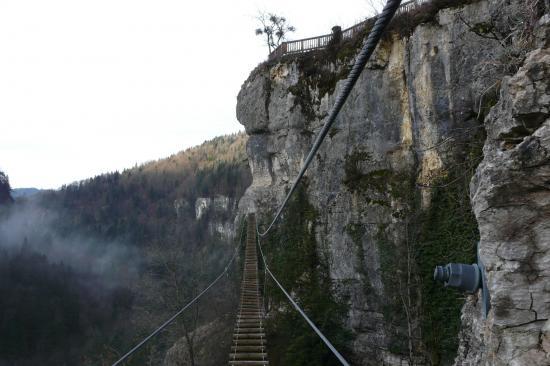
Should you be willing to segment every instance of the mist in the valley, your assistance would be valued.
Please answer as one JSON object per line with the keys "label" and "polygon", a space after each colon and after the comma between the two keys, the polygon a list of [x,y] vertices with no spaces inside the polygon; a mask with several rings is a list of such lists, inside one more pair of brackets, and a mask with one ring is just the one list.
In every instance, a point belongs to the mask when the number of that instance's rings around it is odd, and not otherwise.
{"label": "mist in the valley", "polygon": [[73,230],[61,229],[59,224],[67,214],[46,208],[32,200],[0,207],[0,365],[26,365],[94,364],[98,362],[94,355],[119,334],[124,331],[135,296],[131,289],[138,277],[139,257],[136,250],[123,241],[109,240],[84,235],[77,227]]}
{"label": "mist in the valley", "polygon": [[69,232],[59,233],[58,224],[63,219],[61,214],[51,209],[43,207],[31,201],[13,205],[0,221],[0,249],[10,254],[24,250],[28,250],[45,255],[50,263],[62,263],[72,268],[75,272],[89,274],[102,280],[104,286],[126,285],[136,277],[139,257],[136,250],[122,241],[110,241],[84,235],[76,228]]}

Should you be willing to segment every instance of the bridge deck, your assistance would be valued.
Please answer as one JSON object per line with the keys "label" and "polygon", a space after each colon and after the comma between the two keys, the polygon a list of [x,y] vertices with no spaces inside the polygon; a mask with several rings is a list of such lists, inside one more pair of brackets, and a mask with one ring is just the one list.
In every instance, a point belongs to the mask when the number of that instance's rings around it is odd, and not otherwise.
{"label": "bridge deck", "polygon": [[270,365],[267,360],[266,339],[264,324],[264,316],[259,289],[258,266],[258,261],[256,245],[256,239],[255,218],[251,215],[248,221],[244,268],[241,292],[240,305],[233,336],[233,343],[231,349],[229,365],[253,365]]}

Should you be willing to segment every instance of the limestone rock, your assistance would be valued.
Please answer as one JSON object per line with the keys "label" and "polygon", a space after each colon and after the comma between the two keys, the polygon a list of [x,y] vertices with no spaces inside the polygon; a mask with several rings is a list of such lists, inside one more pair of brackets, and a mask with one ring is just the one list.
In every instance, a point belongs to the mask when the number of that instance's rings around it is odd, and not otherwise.
{"label": "limestone rock", "polygon": [[[503,48],[497,40],[481,36],[472,30],[472,25],[503,22],[516,15],[523,1],[502,1],[490,0],[440,11],[432,21],[418,25],[408,38],[394,35],[380,45],[373,60],[363,72],[327,138],[306,174],[308,199],[320,215],[313,228],[321,255],[328,258],[330,279],[335,283],[335,295],[348,305],[347,327],[355,337],[352,346],[354,364],[363,365],[406,362],[407,355],[392,352],[390,334],[396,328],[384,315],[390,291],[382,281],[380,236],[384,234],[399,251],[406,251],[410,203],[402,189],[408,184],[429,185],[453,165],[479,126],[477,119],[483,109],[484,99],[503,76],[501,70],[486,66],[503,55]],[[237,117],[249,135],[247,152],[254,181],[239,204],[240,213],[258,212],[260,222],[266,222],[281,201],[300,168],[344,81],[340,76],[347,64],[340,62],[318,62],[319,71],[333,76],[334,85],[313,80],[299,61],[287,60],[271,66],[260,66],[244,83],[238,96]],[[529,297],[522,299],[522,318],[531,322],[535,311],[543,310],[542,302],[535,301],[537,309],[531,308]],[[525,95],[518,89],[516,94],[536,107],[540,104],[532,98],[545,98],[541,85],[533,83],[538,94]],[[500,247],[500,256],[519,255],[528,256],[530,252],[509,245]],[[422,208],[429,209],[432,199],[432,189],[421,189]],[[353,173],[362,179],[363,185],[353,186],[348,178]],[[540,138],[525,152],[536,152]],[[518,103],[517,114],[530,113]],[[534,69],[528,72],[534,78],[543,76]],[[352,235],[350,228],[359,228],[358,235]],[[513,288],[520,290],[526,282],[520,282]],[[532,211],[527,220],[537,220]],[[544,265],[536,258],[532,265]],[[468,314],[469,323],[478,321]],[[512,127],[521,122],[510,121]],[[513,278],[501,280],[515,283]],[[523,120],[531,129],[536,127]]]}
{"label": "limestone rock", "polygon": [[212,199],[208,197],[200,197],[196,199],[195,205],[196,219],[200,220],[204,213],[209,209],[212,202]]}
{"label": "limestone rock", "polygon": [[195,206],[196,219],[200,220],[201,218],[207,211],[212,210],[213,212],[220,213],[235,209],[235,205],[233,200],[226,196],[221,195],[217,195],[214,197],[200,197],[196,199]]}
{"label": "limestone rock", "polygon": [[490,113],[486,122],[488,137],[484,147],[484,157],[471,183],[471,200],[478,223],[481,237],[479,248],[481,258],[486,266],[492,309],[487,320],[482,320],[479,308],[465,306],[461,350],[455,365],[550,365],[550,353],[548,349],[548,320],[550,316],[550,82],[550,49],[544,48],[530,52],[523,65],[515,75],[503,80],[500,100]]}

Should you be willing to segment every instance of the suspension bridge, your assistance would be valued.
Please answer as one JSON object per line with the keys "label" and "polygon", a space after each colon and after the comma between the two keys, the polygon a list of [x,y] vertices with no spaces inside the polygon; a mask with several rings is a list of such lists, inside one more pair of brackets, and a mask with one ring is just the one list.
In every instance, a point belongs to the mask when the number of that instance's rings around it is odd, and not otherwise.
{"label": "suspension bridge", "polygon": [[238,313],[234,332],[229,364],[232,365],[268,365],[266,349],[266,337],[264,323],[265,308],[260,295],[258,272],[258,261],[256,245],[256,235],[255,218],[252,214],[248,220],[244,267],[240,301],[240,305]]}
{"label": "suspension bridge", "polygon": [[[270,223],[264,231],[260,232],[254,213],[248,216],[247,224],[243,274],[239,306],[235,324],[231,349],[229,356],[228,365],[245,366],[269,365],[267,347],[265,320],[265,304],[261,297],[268,277],[285,296],[289,302],[343,366],[350,366],[345,358],[307,315],[296,300],[285,289],[269,266],[261,244],[261,239],[267,236],[276,223],[323,142],[361,73],[376,47],[383,33],[393,17],[400,8],[401,0],[388,0],[383,10],[375,19],[375,23],[368,35],[342,88],[336,99],[324,124],[314,140],[312,147],[305,160],[291,187]],[[112,366],[122,365],[126,361],[145,344],[167,327],[179,316],[195,303],[217,283],[227,273],[239,252],[243,243],[241,231],[240,245],[235,248],[232,256],[223,270],[207,287],[155,330],[115,362]],[[264,284],[260,283],[258,259],[261,259],[265,271]],[[413,1],[403,4],[409,7]],[[421,3],[426,0],[416,0]]]}

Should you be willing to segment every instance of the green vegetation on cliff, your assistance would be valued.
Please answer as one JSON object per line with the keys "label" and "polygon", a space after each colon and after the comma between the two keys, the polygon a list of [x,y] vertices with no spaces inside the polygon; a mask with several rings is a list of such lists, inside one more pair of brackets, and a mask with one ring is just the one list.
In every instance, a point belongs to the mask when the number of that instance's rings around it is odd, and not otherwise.
{"label": "green vegetation on cliff", "polygon": [[479,236],[478,225],[471,208],[469,183],[482,156],[481,148],[485,139],[485,134],[480,132],[474,135],[467,144],[468,147],[463,155],[455,157],[454,165],[448,168],[446,175],[434,181],[431,189],[432,197],[430,207],[419,214],[416,238],[416,258],[421,296],[421,311],[420,315],[423,341],[427,357],[433,365],[448,365],[452,364],[458,348],[458,333],[460,329],[460,312],[464,302],[464,295],[453,289],[448,289],[433,281],[433,271],[435,266],[452,262],[469,264],[476,262],[476,253]]}
{"label": "green vegetation on cliff", "polygon": [[[476,133],[460,142],[467,147],[464,152],[453,156],[453,164],[427,186],[415,185],[415,174],[397,174],[388,169],[377,169],[364,173],[359,167],[372,159],[368,153],[358,151],[347,156],[344,165],[345,174],[343,184],[369,206],[375,205],[390,211],[396,223],[382,223],[377,226],[374,236],[379,255],[381,279],[384,285],[383,313],[389,338],[389,351],[434,365],[452,365],[458,346],[458,333],[460,326],[460,310],[464,302],[464,296],[452,289],[447,289],[433,281],[433,270],[435,266],[451,262],[473,263],[475,259],[476,244],[479,239],[476,220],[471,210],[469,195],[469,182],[481,157],[481,147],[485,137],[483,133]],[[367,229],[358,224],[349,224],[346,229],[356,246],[360,267],[364,266],[362,241]],[[428,207],[421,207],[421,193],[427,189],[430,193],[430,203]],[[371,299],[378,295],[367,283],[362,285],[366,295]],[[371,282],[365,269],[359,268],[364,282]]]}
{"label": "green vegetation on cliff", "polygon": [[[304,181],[291,199],[283,217],[264,243],[264,250],[267,254],[270,268],[276,275],[285,288],[289,291],[312,320],[341,352],[346,353],[351,335],[343,327],[346,311],[345,304],[338,302],[333,295],[334,287],[328,275],[329,266],[322,250],[315,238],[315,228],[317,224],[318,214],[308,200]],[[296,311],[275,284],[268,279],[267,286],[267,300],[270,311],[268,318],[269,357],[273,364],[302,366],[309,365],[339,365],[337,360],[300,315]]]}

